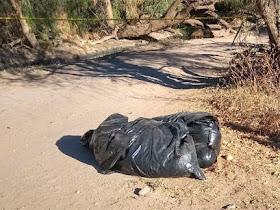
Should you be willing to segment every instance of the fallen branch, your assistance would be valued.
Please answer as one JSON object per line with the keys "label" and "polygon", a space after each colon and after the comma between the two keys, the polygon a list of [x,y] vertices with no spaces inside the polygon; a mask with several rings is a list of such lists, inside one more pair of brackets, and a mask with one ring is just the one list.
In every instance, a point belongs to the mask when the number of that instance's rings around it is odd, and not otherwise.
{"label": "fallen branch", "polygon": [[23,40],[20,38],[18,39],[17,39],[9,43],[8,45],[12,47],[17,44],[18,44]]}
{"label": "fallen branch", "polygon": [[176,35],[183,36],[182,33],[178,30],[174,29],[170,27],[166,28],[164,30],[175,34]]}
{"label": "fallen branch", "polygon": [[198,6],[194,9],[199,10],[206,10],[213,11],[213,13],[216,9],[215,8],[215,4],[210,4],[212,5],[206,5]]}
{"label": "fallen branch", "polygon": [[[156,20],[150,20],[131,23],[132,24],[123,25],[121,29],[117,33],[118,38],[130,38],[137,37],[159,31],[177,24],[183,23],[188,24],[195,26],[197,25],[202,27],[205,25],[201,21],[197,20],[189,19],[193,16],[193,12],[196,13],[200,12],[205,13],[205,9],[209,14],[209,15],[214,16],[219,20],[219,22],[232,32],[235,32],[229,25],[226,21],[222,20],[215,12],[215,3],[224,0],[195,0],[197,1],[189,0],[174,0],[173,2],[166,12],[162,17],[162,19]],[[180,5],[185,7],[179,7]]]}
{"label": "fallen branch", "polygon": [[205,13],[217,19],[218,19],[219,22],[228,29],[229,29],[231,33],[236,33],[236,31],[232,29],[230,25],[224,20],[219,17],[219,15],[212,11],[206,11]]}
{"label": "fallen branch", "polygon": [[29,42],[32,47],[35,48],[36,48],[37,44],[37,40],[35,35],[32,31],[29,25],[28,25],[26,20],[22,18],[24,17],[22,11],[22,4],[23,4],[22,0],[20,4],[18,4],[16,0],[10,0],[10,3],[12,7],[18,18],[20,18],[19,21],[23,33]]}
{"label": "fallen branch", "polygon": [[11,48],[12,48],[16,45],[22,42],[22,39],[20,38],[15,40],[14,40],[11,42],[7,44],[3,44],[2,47],[6,49]]}
{"label": "fallen branch", "polygon": [[116,26],[113,33],[111,35],[103,37],[102,39],[98,40],[93,42],[93,44],[100,44],[108,40],[113,39],[118,39],[117,33],[119,29],[119,28],[120,27]]}
{"label": "fallen branch", "polygon": [[203,27],[204,25],[201,21],[194,19],[188,19],[183,22],[186,24],[188,24],[192,26],[199,26]]}
{"label": "fallen branch", "polygon": [[222,28],[222,26],[218,24],[205,24],[212,30],[221,30]]}

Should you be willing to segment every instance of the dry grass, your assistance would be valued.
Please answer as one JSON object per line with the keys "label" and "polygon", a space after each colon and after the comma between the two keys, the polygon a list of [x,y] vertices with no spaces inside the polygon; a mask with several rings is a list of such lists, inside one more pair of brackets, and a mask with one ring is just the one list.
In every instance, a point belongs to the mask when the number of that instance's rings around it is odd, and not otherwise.
{"label": "dry grass", "polygon": [[230,63],[230,81],[232,85],[243,87],[248,87],[255,92],[264,92],[270,95],[274,95],[279,93],[280,83],[280,50],[275,50],[262,52],[262,53],[258,52],[255,48],[249,48],[242,53],[238,53]]}
{"label": "dry grass", "polygon": [[278,138],[280,137],[280,55],[279,57],[280,52],[274,51],[259,53],[254,52],[252,48],[238,55],[231,61],[231,75],[229,79],[230,83],[227,87],[220,87],[215,90],[212,97],[208,100],[220,117],[222,123],[246,132],[255,133],[262,135],[266,135]]}
{"label": "dry grass", "polygon": [[266,94],[262,92],[257,92],[253,91],[248,87],[241,87],[239,86],[235,88],[225,88],[216,90],[212,98],[211,96],[210,102],[218,113],[221,120],[223,124],[231,125],[239,128],[246,132],[252,132],[257,133],[261,135],[266,135],[275,136],[280,134],[280,102],[279,98]]}

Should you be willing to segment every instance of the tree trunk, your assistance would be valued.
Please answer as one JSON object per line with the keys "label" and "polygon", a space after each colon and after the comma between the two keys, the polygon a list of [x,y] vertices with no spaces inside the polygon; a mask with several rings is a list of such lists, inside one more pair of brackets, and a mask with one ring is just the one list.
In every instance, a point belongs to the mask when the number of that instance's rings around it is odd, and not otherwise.
{"label": "tree trunk", "polygon": [[[184,23],[194,25],[203,25],[203,23],[199,21],[194,20],[190,20],[191,15],[190,13],[195,10],[206,10],[206,12],[213,12],[211,13],[213,16],[215,8],[214,4],[219,1],[219,2],[224,0],[200,0],[194,1],[190,0],[186,1],[180,0],[174,0],[173,2],[166,12],[160,20],[153,20],[143,21],[131,24],[126,25],[120,29],[117,33],[118,38],[128,38],[137,37],[161,30],[176,24],[180,23]],[[221,19],[218,21],[233,32],[235,32],[226,22]],[[185,3],[183,9],[179,10],[179,4]]]}
{"label": "tree trunk", "polygon": [[[35,48],[37,45],[37,40],[34,33],[30,30],[30,28],[27,23],[26,20],[22,19],[19,20],[23,33],[29,42],[32,47]],[[18,4],[17,4],[15,0],[10,0],[10,2],[18,18],[23,18],[22,9],[22,4],[24,3]]]}
{"label": "tree trunk", "polygon": [[141,4],[143,4],[145,0],[126,0],[125,3],[126,18],[133,19],[138,19],[141,12],[140,11],[138,8]]}
{"label": "tree trunk", "polygon": [[[182,22],[182,20],[178,21],[179,20],[150,20],[152,21],[147,21],[142,23],[138,23],[131,25],[125,25],[125,27],[120,29],[117,34],[119,38],[125,38],[129,37],[130,38],[135,37],[139,37],[139,36],[148,34],[152,32],[158,31],[165,28],[177,23]],[[180,3],[184,0],[175,0],[171,5],[163,17],[166,18],[174,18],[177,13],[177,8]]]}
{"label": "tree trunk", "polygon": [[106,13],[106,18],[110,19],[112,20],[107,20],[107,24],[112,28],[114,28],[115,24],[115,21],[113,20],[114,16],[113,18],[113,12],[111,2],[110,0],[104,0]]}
{"label": "tree trunk", "polygon": [[164,16],[162,17],[167,18],[174,18],[177,13],[177,11],[176,11],[178,7],[183,1],[184,0],[175,0],[168,9]]}
{"label": "tree trunk", "polygon": [[279,4],[278,0],[257,0],[257,4],[259,11],[261,15],[265,21],[267,26],[268,33],[270,41],[270,43],[279,49],[280,47],[280,39],[279,12]]}

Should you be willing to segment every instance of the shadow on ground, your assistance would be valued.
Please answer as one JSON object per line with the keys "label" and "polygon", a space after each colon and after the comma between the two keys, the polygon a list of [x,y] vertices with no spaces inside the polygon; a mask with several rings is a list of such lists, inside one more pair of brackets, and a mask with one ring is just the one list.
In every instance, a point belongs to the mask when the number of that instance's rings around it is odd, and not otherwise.
{"label": "shadow on ground", "polygon": [[[190,50],[186,51],[176,47],[165,49],[150,50],[142,52],[131,52],[121,53],[93,60],[83,60],[75,63],[62,65],[54,65],[44,67],[49,73],[41,77],[37,77],[27,73],[26,81],[31,82],[38,81],[41,85],[49,77],[53,75],[62,76],[64,77],[60,77],[66,80],[81,80],[87,78],[108,78],[115,82],[122,81],[127,81],[130,79],[141,82],[147,82],[175,89],[198,89],[215,85],[219,82],[220,77],[216,75],[225,75],[226,69],[224,64],[226,63],[225,59],[221,53],[228,47],[229,43],[215,43],[205,46],[195,47],[198,52]],[[202,52],[200,50],[205,47]],[[179,52],[175,50],[180,49]]]}
{"label": "shadow on ground", "polygon": [[258,133],[254,130],[247,126],[237,125],[239,124],[229,122],[225,124],[228,127],[234,130],[240,131],[241,132],[245,134],[247,134],[246,137],[253,141],[254,141],[265,146],[269,147],[273,149],[280,150],[280,137],[279,135],[263,136],[258,135]]}
{"label": "shadow on ground", "polygon": [[[163,66],[159,69],[154,68],[147,66],[142,66],[125,62],[118,58],[114,58],[110,60],[109,65],[105,63],[98,63],[91,61],[87,61],[80,63],[76,64],[81,71],[72,72],[63,70],[59,70],[54,73],[59,74],[64,74],[68,75],[82,77],[109,78],[116,82],[119,79],[133,79],[160,85],[171,88],[178,89],[197,89],[206,87],[211,86],[215,84],[219,81],[219,78],[209,77],[201,75],[194,73],[187,75],[176,75],[169,72],[163,71],[164,67],[168,68],[169,66]],[[181,70],[183,73],[186,67],[182,67]],[[189,69],[188,72],[192,72]]]}
{"label": "shadow on ground", "polygon": [[81,145],[80,140],[81,136],[74,136],[66,135],[68,136],[64,136],[57,141],[56,144],[56,145],[60,151],[66,155],[79,161],[86,164],[91,165],[99,172],[101,173],[102,171],[101,167],[99,165],[95,159],[93,154],[91,150]]}
{"label": "shadow on ground", "polygon": [[[198,89],[211,86],[217,84],[220,78],[205,75],[202,73],[214,74],[218,72],[225,72],[225,69],[221,67],[217,67],[217,62],[214,61],[218,55],[202,54],[201,55],[188,53],[173,53],[162,51],[147,51],[142,54],[130,53],[110,56],[96,60],[87,60],[79,62],[74,65],[67,65],[61,68],[53,69],[48,69],[51,73],[61,75],[66,75],[82,79],[87,77],[100,78],[109,78],[114,81],[132,79],[138,81],[151,83],[175,89]],[[176,73],[175,74],[171,68],[175,68]],[[159,66],[157,67],[151,67],[153,66]]]}

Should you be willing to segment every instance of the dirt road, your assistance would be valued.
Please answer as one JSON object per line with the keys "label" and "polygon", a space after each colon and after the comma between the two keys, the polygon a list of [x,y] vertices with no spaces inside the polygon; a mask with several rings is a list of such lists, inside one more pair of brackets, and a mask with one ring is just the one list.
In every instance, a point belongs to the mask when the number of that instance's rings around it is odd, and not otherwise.
{"label": "dirt road", "polygon": [[[83,61],[70,65],[61,66],[44,71],[31,72],[25,75],[2,75],[0,93],[0,137],[1,141],[0,156],[0,209],[162,209],[219,209],[223,206],[233,203],[241,208],[277,209],[280,205],[280,179],[270,174],[274,168],[265,168],[264,164],[271,164],[276,167],[278,163],[271,163],[268,159],[258,165],[256,161],[258,155],[278,154],[270,148],[253,141],[241,142],[240,136],[237,132],[223,128],[224,141],[222,155],[231,152],[235,158],[231,163],[221,158],[213,170],[206,170],[207,181],[200,181],[186,178],[174,179],[148,179],[118,174],[105,175],[98,173],[98,168],[90,151],[80,145],[79,138],[86,131],[97,126],[109,115],[116,112],[129,116],[130,121],[139,117],[151,117],[183,111],[206,110],[201,101],[205,94],[205,87],[210,86],[216,82],[218,76],[222,74],[233,51],[230,45],[233,38],[188,41],[161,48],[155,47],[106,57],[102,59]],[[139,197],[134,194],[135,189],[144,187],[147,182],[156,189],[145,197]],[[253,155],[246,159],[245,153]]]}

